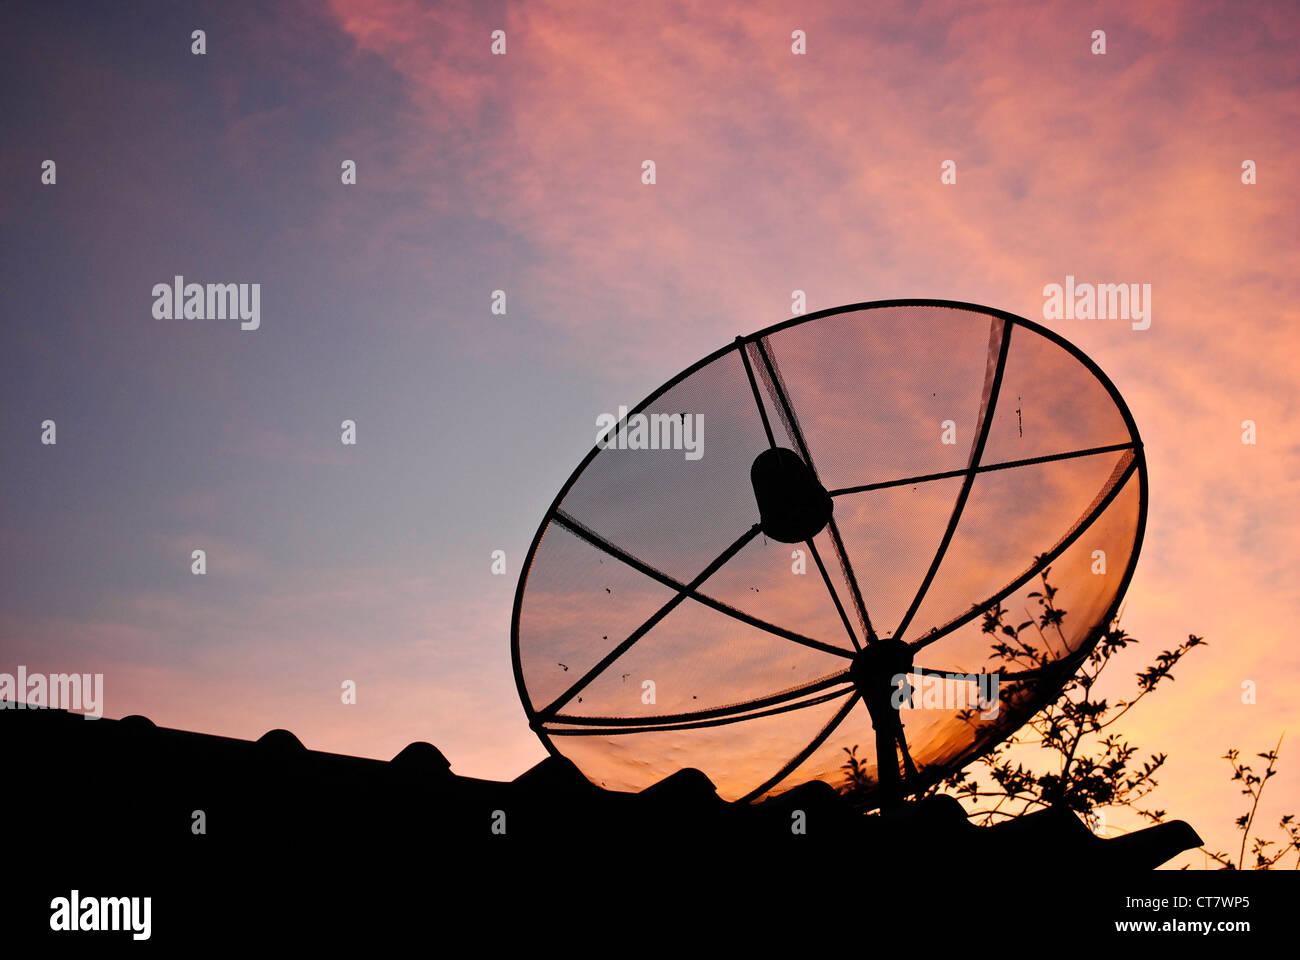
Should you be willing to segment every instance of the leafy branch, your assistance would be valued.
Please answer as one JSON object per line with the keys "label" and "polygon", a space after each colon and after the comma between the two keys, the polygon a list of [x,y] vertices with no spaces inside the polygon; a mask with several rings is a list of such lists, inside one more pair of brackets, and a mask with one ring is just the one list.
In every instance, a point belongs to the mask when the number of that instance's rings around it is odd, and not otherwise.
{"label": "leafy branch", "polygon": [[[1242,783],[1241,793],[1251,798],[1250,810],[1236,819],[1236,826],[1243,831],[1242,843],[1235,863],[1227,853],[1205,850],[1208,856],[1229,870],[1245,869],[1246,849],[1265,785],[1275,774],[1282,738],[1280,738],[1274,750],[1255,754],[1268,763],[1262,775],[1255,774],[1251,765],[1240,762],[1238,749],[1229,749],[1222,759],[1228,760],[1233,770],[1232,781]],[[1251,844],[1252,869],[1270,869],[1277,864],[1289,853],[1294,851],[1297,855],[1295,869],[1300,869],[1300,827],[1293,814],[1286,814],[1280,818],[1279,828],[1286,836],[1286,840],[1280,843],[1256,836]],[[1278,849],[1269,851],[1275,845]]]}
{"label": "leafy branch", "polygon": [[[1057,604],[1058,589],[1050,581],[1050,566],[1040,573],[1041,588],[1027,595],[1037,609],[1018,624],[1009,622],[1010,611],[999,601],[983,613],[981,630],[991,638],[991,658],[1015,671],[1035,671],[1050,676],[1055,670],[1068,676],[1058,697],[1031,717],[1021,729],[986,753],[980,760],[982,776],[974,776],[969,769],[959,770],[925,789],[921,795],[946,792],[968,803],[972,820],[982,825],[1060,804],[1091,820],[1102,807],[1127,807],[1154,823],[1162,822],[1166,811],[1137,806],[1158,784],[1157,775],[1168,758],[1164,752],[1138,758],[1139,749],[1111,727],[1165,681],[1174,681],[1173,669],[1189,651],[1206,642],[1195,634],[1172,650],[1164,650],[1137,676],[1133,695],[1114,702],[1094,695],[1098,678],[1118,653],[1139,642],[1112,621],[1085,657],[1073,653],[1064,628],[1067,612]],[[864,801],[874,784],[854,746],[848,753],[842,792],[852,800]],[[1044,771],[1007,756],[1014,747],[1037,746],[1052,759]],[[959,712],[961,718],[977,726],[981,722],[976,709]]]}

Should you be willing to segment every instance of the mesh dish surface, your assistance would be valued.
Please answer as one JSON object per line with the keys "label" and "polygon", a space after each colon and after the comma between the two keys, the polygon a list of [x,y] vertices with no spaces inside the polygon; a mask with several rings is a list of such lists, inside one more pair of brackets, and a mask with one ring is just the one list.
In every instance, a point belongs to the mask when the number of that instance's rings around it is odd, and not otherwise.
{"label": "mesh dish surface", "polygon": [[[520,576],[511,628],[515,678],[530,723],[550,752],[568,757],[594,783],[612,790],[639,791],[688,766],[704,771],[727,800],[758,800],[815,779],[843,787],[846,750],[855,750],[870,790],[880,774],[870,716],[848,673],[856,651],[882,638],[900,639],[912,649],[917,690],[923,673],[948,675],[954,692],[966,674],[999,674],[997,712],[933,706],[902,710],[905,789],[914,790],[945,776],[1004,739],[1055,696],[1110,623],[1133,572],[1145,525],[1148,483],[1142,445],[1131,415],[1111,381],[1076,347],[1036,323],[976,304],[913,300],[851,305],[788,321],[737,341],[694,365],[640,403],[585,459],[561,491],[537,532]],[[756,457],[773,445],[798,452],[833,499],[832,521],[805,543],[781,543],[762,534],[749,470]],[[1032,619],[1046,573],[1064,616],[1057,627],[1022,631],[1030,654],[1007,659],[984,628],[988,611],[1000,603],[1012,624]],[[689,456],[687,418],[694,418],[698,456]],[[631,439],[640,422],[659,443]]]}

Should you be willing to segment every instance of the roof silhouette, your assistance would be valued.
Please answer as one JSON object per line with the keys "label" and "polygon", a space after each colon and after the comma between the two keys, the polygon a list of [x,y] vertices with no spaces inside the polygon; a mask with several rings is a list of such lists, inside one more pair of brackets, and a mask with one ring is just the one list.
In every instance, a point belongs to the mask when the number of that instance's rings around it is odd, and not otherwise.
{"label": "roof silhouette", "polygon": [[[272,730],[254,742],[160,727],[142,716],[93,720],[55,708],[0,709],[0,732],[9,759],[37,789],[14,792],[10,816],[27,837],[57,838],[74,825],[77,836],[128,838],[136,856],[166,858],[206,842],[227,851],[258,851],[291,837],[328,851],[346,843],[438,853],[439,857],[472,859],[507,847],[592,852],[652,838],[675,848],[743,848],[768,852],[796,844],[869,861],[890,862],[904,844],[913,859],[931,854],[946,859],[992,855],[1046,871],[1063,862],[1096,869],[1151,868],[1200,843],[1193,830],[1181,821],[1106,840],[1096,837],[1070,811],[1047,811],[986,828],[969,825],[957,800],[936,796],[881,816],[859,813],[829,784],[815,779],[760,804],[723,801],[702,771],[684,768],[636,794],[597,788],[564,758],[549,757],[509,782],[457,776],[436,746],[414,742],[388,761],[310,750],[287,730]],[[205,833],[193,831],[194,812],[204,813]],[[496,815],[504,814],[504,832],[493,832]],[[87,802],[89,784],[102,785]],[[791,829],[797,813],[804,832]]]}

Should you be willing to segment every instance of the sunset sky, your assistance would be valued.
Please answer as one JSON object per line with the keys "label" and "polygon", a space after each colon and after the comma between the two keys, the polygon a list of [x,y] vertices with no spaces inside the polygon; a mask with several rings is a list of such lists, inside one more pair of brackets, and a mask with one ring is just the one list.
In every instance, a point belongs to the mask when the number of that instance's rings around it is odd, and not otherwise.
{"label": "sunset sky", "polygon": [[[436,743],[459,774],[509,780],[546,755],[525,721],[510,666],[510,612],[520,564],[550,501],[594,442],[596,416],[635,403],[681,369],[734,339],[790,317],[796,289],[812,311],[859,301],[923,296],[982,303],[1044,323],[1091,355],[1126,397],[1146,445],[1151,493],[1146,539],[1121,622],[1141,642],[1108,670],[1116,699],[1158,652],[1203,635],[1170,682],[1126,717],[1121,730],[1144,751],[1170,754],[1152,804],[1191,822],[1212,849],[1236,850],[1244,805],[1222,753],[1267,751],[1287,732],[1257,827],[1271,839],[1280,813],[1300,811],[1300,667],[1296,655],[1300,526],[1300,259],[1297,255],[1300,14],[1293,3],[773,3],[577,4],[333,0],[327,4],[18,4],[5,7],[0,66],[8,103],[0,118],[0,283],[6,298],[0,341],[0,537],[0,671],[103,672],[106,717],[143,714],[164,726],[249,738],[285,726],[312,749],[389,758],[414,739]],[[241,332],[238,320],[155,319],[151,289],[179,274],[191,282],[260,282],[261,329]],[[1120,319],[1044,320],[1044,285],[1077,281],[1152,285],[1150,329]],[[207,550],[208,574],[190,575],[193,549]],[[340,444],[341,420],[357,421],[357,445]],[[44,419],[57,422],[57,445],[40,444]],[[506,551],[507,575],[491,574],[491,551]],[[357,704],[340,703],[341,681],[357,682]],[[807,55],[791,54],[793,30],[807,33]],[[340,183],[342,161],[356,161],[356,185]],[[495,29],[506,31],[507,54],[489,52]],[[206,54],[191,54],[193,30],[206,31]],[[44,160],[57,162],[57,183],[41,184]],[[1093,30],[1105,30],[1106,54],[1091,54]],[[1242,421],[1256,423],[1257,444],[1242,444]],[[496,289],[507,293],[506,315],[490,311]],[[956,184],[939,181],[946,160],[956,162]],[[656,162],[656,183],[641,183],[644,160]],[[1255,682],[1257,703],[1242,704],[1243,682]],[[1121,812],[1110,833],[1137,825]]]}

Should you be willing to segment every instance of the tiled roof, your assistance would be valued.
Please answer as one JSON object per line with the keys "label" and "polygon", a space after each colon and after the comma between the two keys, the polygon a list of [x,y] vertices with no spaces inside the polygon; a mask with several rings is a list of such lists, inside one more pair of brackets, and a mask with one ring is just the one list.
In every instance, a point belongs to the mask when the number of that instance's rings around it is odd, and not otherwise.
{"label": "tiled roof", "polygon": [[[271,730],[254,742],[158,727],[144,716],[91,720],[56,709],[0,710],[0,740],[11,763],[36,790],[22,794],[28,824],[57,833],[73,823],[82,834],[131,836],[137,848],[169,853],[206,841],[227,849],[295,837],[324,848],[352,843],[389,844],[474,855],[510,847],[549,846],[572,851],[649,838],[665,843],[741,845],[750,850],[849,850],[862,859],[1010,859],[1046,869],[1062,862],[1102,869],[1153,867],[1201,842],[1187,823],[1177,822],[1106,840],[1096,837],[1069,811],[1046,811],[986,828],[971,825],[954,799],[939,796],[883,817],[859,814],[828,784],[815,780],[760,804],[731,804],[719,798],[708,778],[698,770],[684,769],[637,794],[613,793],[592,785],[567,761],[552,756],[508,783],[458,776],[445,756],[430,742],[411,743],[388,762],[311,750],[288,730]],[[202,811],[204,833],[195,833],[196,811]]]}

